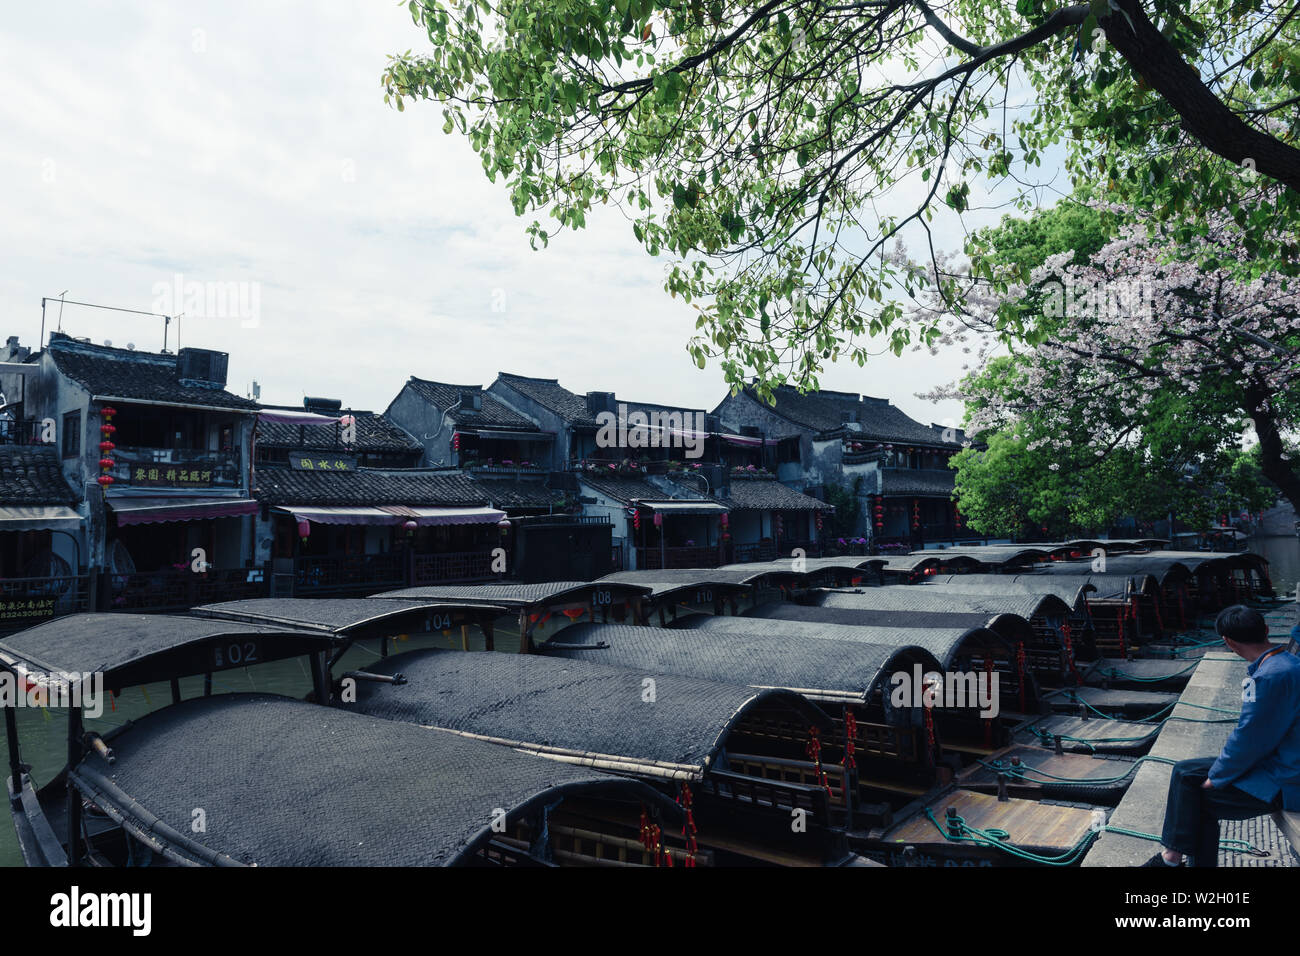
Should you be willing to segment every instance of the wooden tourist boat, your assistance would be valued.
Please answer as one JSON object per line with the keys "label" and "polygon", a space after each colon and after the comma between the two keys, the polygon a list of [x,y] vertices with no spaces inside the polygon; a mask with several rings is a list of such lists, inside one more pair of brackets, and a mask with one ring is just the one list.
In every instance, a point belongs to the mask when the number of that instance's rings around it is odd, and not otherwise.
{"label": "wooden tourist boat", "polygon": [[650,588],[624,583],[599,581],[595,582],[560,582],[519,584],[420,586],[371,595],[366,600],[418,600],[457,604],[477,604],[506,608],[516,616],[519,635],[519,651],[524,654],[532,650],[534,630],[558,614],[574,621],[586,616],[589,620],[642,622],[646,620],[644,601],[650,594]]}
{"label": "wooden tourist boat", "polygon": [[[839,622],[875,626],[986,626],[1003,636],[1014,645],[1024,643],[1032,672],[1041,683],[1052,687],[1074,682],[1084,663],[1097,656],[1090,628],[1071,625],[1072,608],[1054,594],[1006,593],[940,592],[925,588],[900,586],[850,591],[815,591],[809,595],[815,610],[845,611],[856,617],[834,619]],[[809,619],[822,619],[818,614]]]}
{"label": "wooden tourist boat", "polygon": [[[895,673],[941,672],[937,658],[923,647],[909,644],[874,645],[792,635],[780,641],[756,633],[705,632],[683,627],[659,628],[580,624],[564,629],[538,647],[541,654],[592,661],[647,676],[673,674],[706,680],[796,691],[821,706],[832,717],[836,732],[821,740],[817,753],[809,752],[799,771],[802,779],[817,780],[826,767],[840,765],[850,781],[848,798],[831,786],[832,807],[869,815],[882,813],[881,801],[896,805],[907,795],[924,792],[949,773],[943,749],[944,742],[931,709],[919,701],[903,700],[900,707],[891,703],[888,681]],[[699,616],[708,620],[746,622],[741,618]]]}
{"label": "wooden tourist boat", "polygon": [[[374,716],[437,728],[569,764],[637,777],[693,810],[690,824],[695,843],[720,863],[804,865],[840,864],[850,860],[844,829],[853,815],[844,801],[845,767],[807,759],[815,741],[832,739],[836,727],[825,712],[797,693],[662,674],[648,681],[645,673],[583,660],[527,655],[468,655],[433,649],[397,654],[369,669],[377,674],[403,677],[401,682],[361,682],[354,703],[340,706]],[[803,824],[796,832],[791,825],[793,812],[800,811]]]}
{"label": "wooden tourist boat", "polygon": [[[725,632],[783,642],[794,636],[872,646],[920,646],[933,653],[943,674],[990,674],[997,680],[1000,715],[991,719],[977,717],[975,708],[938,706],[934,710],[936,725],[942,733],[945,749],[986,753],[1006,743],[1011,727],[1025,715],[1040,712],[1040,692],[1027,663],[1003,637],[983,626],[970,627],[908,628],[868,627],[803,621],[799,619],[713,618],[701,615],[681,620],[680,626],[713,632]],[[804,610],[794,605],[783,606]]]}
{"label": "wooden tourist boat", "polygon": [[[493,745],[272,695],[211,693],[210,678],[201,696],[181,700],[181,679],[303,657],[319,702],[331,694],[326,658],[341,645],[339,636],[321,627],[290,628],[207,617],[171,615],[93,614],[64,617],[0,640],[0,666],[49,706],[68,705],[67,764],[53,780],[39,788],[22,760],[15,707],[5,707],[10,807],[24,860],[33,866],[174,864],[183,865],[353,865],[386,864],[548,865],[558,863],[663,865],[674,851],[682,862],[692,856],[677,835],[685,818],[677,804],[641,782],[507,751]],[[98,674],[106,691],[162,682],[172,686],[172,704],[101,735],[84,731],[85,691],[94,686]],[[203,830],[194,830],[194,808],[203,808]],[[302,831],[304,814],[322,825]],[[315,614],[317,620],[337,616],[337,608]]]}

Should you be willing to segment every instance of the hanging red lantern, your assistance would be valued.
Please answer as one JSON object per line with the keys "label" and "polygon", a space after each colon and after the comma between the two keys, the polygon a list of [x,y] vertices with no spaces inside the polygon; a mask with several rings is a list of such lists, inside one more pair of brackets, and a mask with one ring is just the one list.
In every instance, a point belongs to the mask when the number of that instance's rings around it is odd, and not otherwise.
{"label": "hanging red lantern", "polygon": [[102,470],[107,471],[111,470],[116,463],[113,459],[105,457],[99,460],[99,464]]}
{"label": "hanging red lantern", "polygon": [[641,527],[641,515],[639,509],[634,509],[630,512],[632,517],[634,530],[639,531]]}
{"label": "hanging red lantern", "polygon": [[310,522],[306,519],[300,519],[297,523],[298,534],[304,543],[308,539],[310,532]]}
{"label": "hanging red lantern", "polygon": [[418,523],[414,519],[409,519],[403,523],[403,527],[406,531],[408,535],[413,535],[415,531],[418,527]]}
{"label": "hanging red lantern", "polygon": [[105,423],[100,426],[101,433],[105,435],[110,435],[115,433],[116,427],[110,423]]}
{"label": "hanging red lantern", "polygon": [[110,406],[103,406],[100,411],[101,416],[106,419],[110,419],[117,414],[116,409]]}
{"label": "hanging red lantern", "polygon": [[719,517],[720,527],[724,529],[728,528],[729,524],[729,515],[727,512],[723,512]]}
{"label": "hanging red lantern", "polygon": [[821,531],[823,528],[823,517],[822,512],[818,511],[815,516],[815,524],[816,530]]}
{"label": "hanging red lantern", "polygon": [[98,447],[101,452],[104,453],[110,452],[116,448],[115,444],[111,441],[106,440],[99,443]]}
{"label": "hanging red lantern", "polygon": [[656,527],[662,527],[663,521],[663,514],[660,512],[655,512],[653,516],[653,522]]}
{"label": "hanging red lantern", "polygon": [[113,476],[105,474],[96,479],[97,483],[104,487],[106,487],[114,482]]}
{"label": "hanging red lantern", "polygon": [[452,440],[452,449],[455,451],[459,451],[461,442],[460,441],[460,433],[456,432],[458,433],[453,433]]}

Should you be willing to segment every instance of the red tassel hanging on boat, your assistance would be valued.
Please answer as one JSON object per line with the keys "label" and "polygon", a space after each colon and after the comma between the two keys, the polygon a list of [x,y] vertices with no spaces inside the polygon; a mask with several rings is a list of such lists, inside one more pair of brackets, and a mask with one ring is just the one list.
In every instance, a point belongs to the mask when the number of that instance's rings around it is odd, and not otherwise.
{"label": "red tassel hanging on boat", "polygon": [[831,796],[831,790],[827,776],[824,771],[821,760],[821,744],[818,727],[814,726],[809,729],[810,738],[806,747],[806,753],[815,766],[815,772],[818,785],[825,789],[828,795]]}
{"label": "red tassel hanging on boat", "polygon": [[1067,623],[1063,623],[1061,630],[1064,647],[1069,668],[1075,679],[1076,685],[1082,684],[1082,679],[1077,670],[1071,639],[1072,631],[1071,626]]}
{"label": "red tassel hanging on boat", "polygon": [[693,815],[693,797],[688,783],[682,782],[676,803],[684,809],[684,821],[682,829],[685,845],[685,851],[687,855],[684,861],[684,866],[690,868],[696,865],[695,859],[698,846],[696,838],[697,828]]}
{"label": "red tassel hanging on boat", "polygon": [[1017,642],[1016,660],[1018,675],[1020,703],[1020,708],[1022,713],[1027,712],[1026,660],[1026,656],[1023,642]]}
{"label": "red tassel hanging on boat", "polygon": [[855,756],[855,744],[857,731],[855,715],[846,707],[844,711],[845,741],[843,765],[846,770],[851,770],[856,767]]}

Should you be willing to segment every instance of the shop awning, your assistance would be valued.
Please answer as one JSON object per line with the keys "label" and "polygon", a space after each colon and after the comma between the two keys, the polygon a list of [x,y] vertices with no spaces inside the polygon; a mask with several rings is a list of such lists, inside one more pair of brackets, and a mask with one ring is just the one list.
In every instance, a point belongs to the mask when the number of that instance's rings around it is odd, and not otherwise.
{"label": "shop awning", "polygon": [[82,518],[76,511],[64,505],[0,505],[0,532],[11,531],[56,530],[75,530],[80,527]]}
{"label": "shop awning", "polygon": [[728,512],[729,508],[713,502],[699,501],[682,501],[680,502],[642,502],[645,506],[656,512],[665,514],[692,515],[718,515]]}
{"label": "shop awning", "polygon": [[259,508],[257,502],[251,499],[203,497],[172,497],[111,498],[108,502],[116,516],[119,526],[138,524],[223,518],[255,514]]}
{"label": "shop awning", "polygon": [[399,521],[414,520],[422,526],[452,525],[459,524],[496,524],[507,517],[504,511],[488,507],[443,507],[421,506],[416,507],[400,506],[380,506],[397,516]]}
{"label": "shop awning", "polygon": [[495,524],[506,517],[505,512],[493,508],[481,507],[460,508],[449,507],[384,505],[380,506],[278,506],[274,510],[279,513],[292,515],[296,521],[305,520],[320,524],[377,525],[400,525],[411,519],[423,526],[466,524]]}
{"label": "shop awning", "polygon": [[297,521],[307,521],[319,524],[355,525],[392,525],[396,520],[391,513],[372,506],[281,506],[273,509],[275,512],[290,515]]}

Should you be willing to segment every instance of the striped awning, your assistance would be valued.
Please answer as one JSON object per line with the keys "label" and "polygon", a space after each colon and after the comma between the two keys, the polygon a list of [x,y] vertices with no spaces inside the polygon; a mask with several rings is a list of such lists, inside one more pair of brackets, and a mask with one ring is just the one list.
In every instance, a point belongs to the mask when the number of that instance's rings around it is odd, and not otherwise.
{"label": "striped awning", "polygon": [[275,512],[292,515],[296,521],[306,521],[322,524],[365,525],[400,525],[411,519],[421,526],[469,524],[495,524],[507,517],[504,511],[486,507],[445,507],[392,505],[370,506],[297,506],[287,505],[274,508]]}
{"label": "striped awning", "polygon": [[0,505],[0,532],[11,531],[56,530],[76,530],[80,525],[82,518],[76,511],[64,505]]}
{"label": "striped awning", "polygon": [[138,524],[234,517],[256,514],[258,503],[252,499],[178,496],[109,499],[108,503],[115,514],[119,526]]}
{"label": "striped awning", "polygon": [[654,511],[666,514],[695,515],[718,515],[730,511],[726,507],[717,503],[697,500],[661,502],[641,502],[644,506]]}

